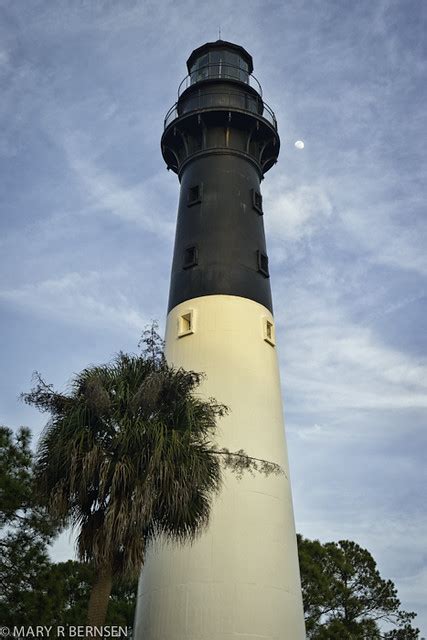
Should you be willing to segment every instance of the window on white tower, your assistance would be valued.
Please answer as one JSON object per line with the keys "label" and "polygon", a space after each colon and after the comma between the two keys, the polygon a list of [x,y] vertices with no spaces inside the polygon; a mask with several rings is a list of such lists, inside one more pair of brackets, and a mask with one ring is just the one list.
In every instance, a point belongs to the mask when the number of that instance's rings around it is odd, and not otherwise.
{"label": "window on white tower", "polygon": [[189,310],[179,316],[178,323],[178,337],[183,337],[195,333],[195,317],[194,310]]}
{"label": "window on white tower", "polygon": [[268,343],[273,346],[275,346],[275,331],[273,322],[268,319],[269,318],[264,317],[263,320],[263,334],[264,340]]}

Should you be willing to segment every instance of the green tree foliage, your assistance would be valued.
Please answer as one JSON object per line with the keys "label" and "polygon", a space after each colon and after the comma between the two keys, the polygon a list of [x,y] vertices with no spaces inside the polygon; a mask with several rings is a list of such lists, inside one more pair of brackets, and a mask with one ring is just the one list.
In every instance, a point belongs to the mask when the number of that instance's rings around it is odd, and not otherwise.
{"label": "green tree foliage", "polygon": [[74,377],[68,394],[59,394],[38,375],[33,391],[23,396],[26,402],[50,414],[50,419],[39,443],[35,473],[39,492],[49,501],[50,512],[64,524],[71,524],[78,532],[78,557],[94,567],[95,575],[89,603],[88,624],[102,625],[105,619],[113,578],[134,579],[141,569],[147,544],[160,534],[180,543],[192,539],[207,525],[213,498],[220,489],[223,463],[237,472],[248,469],[268,473],[281,471],[275,464],[247,457],[242,450],[235,453],[215,449],[214,438],[217,422],[228,410],[213,399],[203,400],[197,391],[202,379],[202,374],[171,367],[166,363],[156,329],[152,327],[142,338],[146,348],[141,356],[120,353],[110,364],[89,367]]}
{"label": "green tree foliage", "polygon": [[[347,540],[322,544],[318,541],[310,541],[298,535],[298,544],[307,635],[309,640],[416,640],[419,636],[419,630],[412,627],[411,622],[416,614],[401,610],[396,588],[392,581],[381,578],[375,562],[370,553],[355,543]],[[390,631],[382,631],[392,627]]]}
{"label": "green tree foliage", "polygon": [[[89,564],[70,560],[65,562],[50,565],[48,579],[50,584],[55,585],[55,594],[49,594],[50,600],[55,602],[55,610],[48,604],[50,611],[49,623],[53,625],[80,625],[84,623],[87,615],[88,603],[95,573],[93,567]],[[113,584],[106,621],[106,625],[111,624],[129,627],[133,625],[137,586],[137,581],[126,582],[122,581],[117,581]]]}
{"label": "green tree foliage", "polygon": [[44,507],[36,498],[33,485],[33,458],[30,445],[31,435],[28,429],[22,428],[15,434],[3,425],[0,429],[0,524],[2,529],[0,543],[1,552],[0,561],[0,580],[1,584],[0,605],[0,618],[5,625],[24,624],[31,624],[45,614],[50,617],[45,597],[49,589],[49,573],[50,563],[47,551],[47,544],[56,532],[57,528]]}
{"label": "green tree foliage", "polygon": [[0,525],[13,524],[20,516],[19,511],[25,512],[32,503],[30,479],[31,479],[32,456],[30,445],[31,436],[29,429],[21,428],[14,438],[13,431],[4,426],[0,426]]}
{"label": "green tree foliage", "polygon": [[11,529],[18,528],[22,531],[29,531],[39,539],[48,540],[55,534],[56,528],[51,518],[48,517],[46,507],[35,494],[33,483],[33,455],[31,449],[31,433],[29,429],[21,427],[15,435],[9,428],[0,425],[0,526]]}

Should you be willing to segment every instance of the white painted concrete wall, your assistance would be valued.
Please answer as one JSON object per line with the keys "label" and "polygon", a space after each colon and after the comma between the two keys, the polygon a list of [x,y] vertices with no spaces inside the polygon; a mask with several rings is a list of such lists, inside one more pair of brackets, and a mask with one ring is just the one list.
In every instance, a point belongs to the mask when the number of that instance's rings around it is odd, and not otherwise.
{"label": "white painted concrete wall", "polygon": [[[167,545],[152,550],[148,555],[139,585],[135,637],[140,640],[304,640],[305,635],[295,532],[283,420],[280,381],[276,349],[264,340],[264,325],[266,317],[273,322],[270,312],[258,303],[240,297],[216,295],[193,299],[175,307],[168,316],[166,335],[166,353],[168,361],[174,365],[207,373],[201,392],[230,407],[230,414],[221,420],[217,443],[232,450],[243,449],[250,455],[280,463],[286,474],[281,476],[245,475],[241,481],[227,471],[224,487],[215,505],[208,531],[192,545],[179,548]],[[178,338],[179,316],[193,311],[194,333]]]}

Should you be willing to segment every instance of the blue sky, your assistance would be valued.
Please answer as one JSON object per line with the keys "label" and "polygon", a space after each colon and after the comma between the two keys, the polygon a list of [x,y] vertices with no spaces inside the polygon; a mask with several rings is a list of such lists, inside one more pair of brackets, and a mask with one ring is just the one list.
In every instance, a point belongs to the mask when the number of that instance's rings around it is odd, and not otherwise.
{"label": "blue sky", "polygon": [[[88,364],[107,361],[118,350],[135,350],[143,326],[156,317],[164,327],[178,193],[177,176],[166,171],[159,148],[164,115],[176,99],[177,86],[186,72],[185,62],[192,49],[217,37],[220,24],[223,37],[249,49],[267,101],[277,114],[282,145],[279,161],[262,184],[293,485],[297,529],[305,536],[323,540],[353,539],[373,553],[383,576],[394,580],[405,608],[419,612],[418,624],[427,635],[426,394],[427,381],[426,282],[426,39],[427,4],[422,0],[325,0],[181,2],[0,0],[0,165],[1,173],[0,296],[1,322],[0,421],[14,428],[24,423],[39,434],[44,418],[18,401],[19,392],[30,389],[33,369],[63,390],[72,374]],[[60,559],[71,552],[64,537],[53,552]],[[303,151],[293,147],[298,138],[306,142]]]}

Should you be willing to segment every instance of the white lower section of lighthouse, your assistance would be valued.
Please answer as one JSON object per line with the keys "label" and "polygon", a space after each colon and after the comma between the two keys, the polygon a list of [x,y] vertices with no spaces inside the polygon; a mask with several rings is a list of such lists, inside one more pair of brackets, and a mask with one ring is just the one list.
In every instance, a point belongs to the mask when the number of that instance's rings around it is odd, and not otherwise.
{"label": "white lower section of lighthouse", "polygon": [[208,530],[191,545],[180,547],[165,544],[149,550],[139,585],[135,625],[135,639],[143,640],[305,640],[305,635],[295,530],[283,420],[281,390],[277,355],[274,343],[274,321],[270,312],[259,303],[236,296],[212,295],[189,300],[176,306],[168,315],[166,334],[166,356],[170,364],[207,374],[200,392],[228,406],[231,413],[221,420],[218,431],[218,446],[234,450],[244,449],[248,455],[279,463],[284,471],[283,475],[244,474],[241,480],[226,472],[223,489],[215,502]]}

